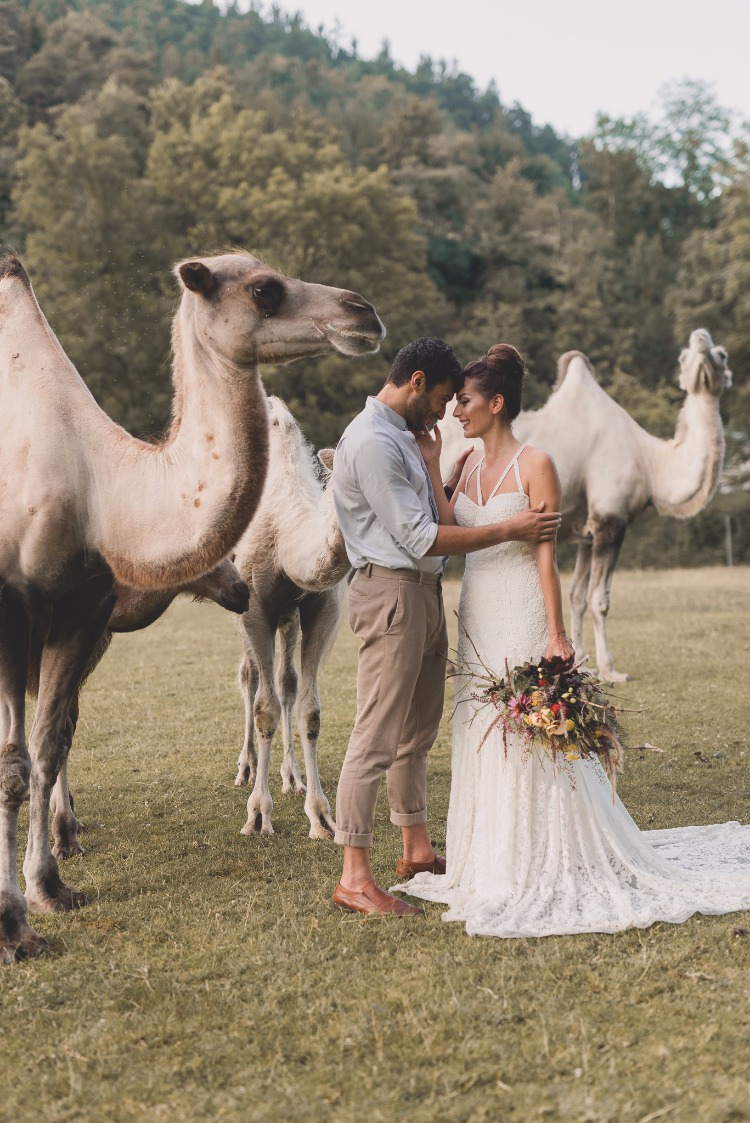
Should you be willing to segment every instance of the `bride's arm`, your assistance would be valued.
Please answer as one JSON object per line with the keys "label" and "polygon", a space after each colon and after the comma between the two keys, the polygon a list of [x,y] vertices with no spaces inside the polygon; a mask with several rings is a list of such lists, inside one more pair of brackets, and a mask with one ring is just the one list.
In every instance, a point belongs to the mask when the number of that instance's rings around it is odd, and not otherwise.
{"label": "bride's arm", "polygon": [[[572,641],[566,634],[562,608],[562,594],[556,556],[556,541],[552,540],[536,543],[535,554],[545,605],[548,625],[549,639],[545,656],[549,658],[556,656],[566,659],[575,657]],[[526,453],[527,486],[531,507],[543,501],[547,510],[559,511],[561,502],[561,486],[554,462],[546,453],[530,449]]]}

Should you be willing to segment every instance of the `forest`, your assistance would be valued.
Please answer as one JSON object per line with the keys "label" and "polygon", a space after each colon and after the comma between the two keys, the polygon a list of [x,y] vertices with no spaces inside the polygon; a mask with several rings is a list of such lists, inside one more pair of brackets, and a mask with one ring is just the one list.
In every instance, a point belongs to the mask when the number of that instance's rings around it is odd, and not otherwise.
{"label": "forest", "polygon": [[176,301],[173,262],[235,246],[248,249],[286,273],[358,290],[375,304],[389,331],[379,356],[357,363],[337,356],[263,372],[266,388],[284,397],[314,445],[330,444],[383,380],[394,352],[415,335],[441,335],[466,362],[502,338],[520,347],[529,365],[525,405],[538,407],[550,393],[559,354],[574,347],[587,353],[603,386],[649,431],[671,436],[683,396],[677,384],[677,356],[695,327],[705,327],[729,352],[734,384],[721,399],[728,447],[725,482],[706,512],[684,522],[649,516],[624,547],[624,565],[722,564],[727,527],[732,531],[734,562],[750,562],[750,379],[750,165],[748,127],[701,82],[681,78],[663,89],[657,112],[624,120],[601,115],[590,137],[562,137],[491,86],[484,90],[450,64],[426,56],[412,72],[395,64],[386,42],[373,59],[279,8],[154,0],[0,0],[0,241],[22,255],[40,303],[64,347],[103,408],[129,430],[141,436],[161,432],[169,419],[170,324]]}

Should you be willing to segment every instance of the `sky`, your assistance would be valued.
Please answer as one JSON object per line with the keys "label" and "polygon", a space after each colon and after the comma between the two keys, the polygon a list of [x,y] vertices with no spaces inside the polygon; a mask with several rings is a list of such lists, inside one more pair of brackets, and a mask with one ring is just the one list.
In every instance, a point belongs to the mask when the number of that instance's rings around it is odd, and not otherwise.
{"label": "sky", "polygon": [[645,112],[655,115],[658,91],[667,82],[687,77],[712,83],[718,102],[750,120],[750,1],[741,0],[557,0],[372,0],[280,0],[279,6],[288,13],[299,12],[314,31],[321,23],[327,32],[337,29],[337,40],[347,48],[356,37],[358,53],[365,58],[376,55],[386,39],[393,59],[413,70],[422,54],[454,62],[483,89],[494,79],[504,105],[519,102],[540,126],[549,123],[560,133],[576,137],[592,132],[598,110],[615,117]]}

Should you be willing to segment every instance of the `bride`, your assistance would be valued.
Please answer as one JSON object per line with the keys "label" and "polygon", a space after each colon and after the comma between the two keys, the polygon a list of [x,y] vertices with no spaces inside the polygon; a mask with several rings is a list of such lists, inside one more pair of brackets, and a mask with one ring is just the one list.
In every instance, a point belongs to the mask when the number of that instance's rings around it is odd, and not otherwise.
{"label": "bride", "polygon": [[[597,759],[577,760],[560,772],[537,749],[524,754],[521,743],[509,734],[506,754],[498,726],[481,742],[496,712],[479,709],[459,686],[453,722],[452,784],[447,825],[447,869],[444,875],[420,874],[396,888],[417,897],[449,905],[442,919],[465,922],[468,934],[516,937],[615,931],[665,921],[677,923],[698,912],[715,914],[750,908],[750,827],[736,823],[641,832],[622,804]],[[514,347],[498,343],[481,359],[468,364],[455,411],[468,439],[481,438],[485,451],[469,456],[451,502],[445,498],[439,470],[440,437],[420,436],[419,441],[438,503],[441,523],[477,526],[503,521],[526,507],[544,501],[550,510],[560,510],[560,483],[551,457],[516,440],[511,425],[520,411],[524,362]],[[477,665],[477,656],[494,672],[545,656],[572,657],[574,647],[565,632],[554,542],[534,546],[510,541],[467,556],[459,609],[459,659],[462,665]]]}

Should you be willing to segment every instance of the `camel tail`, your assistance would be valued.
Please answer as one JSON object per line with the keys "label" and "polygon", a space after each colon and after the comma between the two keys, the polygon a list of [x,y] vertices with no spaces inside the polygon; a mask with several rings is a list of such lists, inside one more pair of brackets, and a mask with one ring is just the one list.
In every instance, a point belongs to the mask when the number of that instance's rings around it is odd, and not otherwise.
{"label": "camel tail", "polygon": [[558,369],[557,378],[553,387],[553,391],[558,390],[562,385],[567,374],[570,363],[575,358],[580,358],[584,363],[592,377],[596,378],[593,366],[588,358],[582,351],[572,350],[563,354],[558,361]]}

